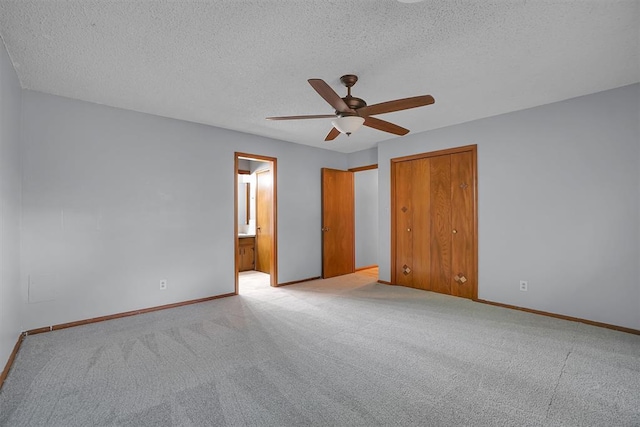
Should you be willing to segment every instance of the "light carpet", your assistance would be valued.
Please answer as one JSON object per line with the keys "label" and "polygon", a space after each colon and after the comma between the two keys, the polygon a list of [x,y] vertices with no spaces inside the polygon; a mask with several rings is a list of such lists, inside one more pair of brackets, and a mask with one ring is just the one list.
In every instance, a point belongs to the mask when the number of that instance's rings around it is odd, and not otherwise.
{"label": "light carpet", "polygon": [[270,288],[270,275],[259,271],[250,270],[252,271],[244,271],[239,273],[239,293],[243,294],[247,292],[251,292],[257,290],[262,290]]}
{"label": "light carpet", "polygon": [[640,336],[600,328],[477,303],[467,300],[412,289],[378,284],[365,275],[354,274],[279,288],[255,288],[233,297],[27,337],[0,394],[0,426],[240,426],[244,425],[293,426],[396,426],[640,426]]}

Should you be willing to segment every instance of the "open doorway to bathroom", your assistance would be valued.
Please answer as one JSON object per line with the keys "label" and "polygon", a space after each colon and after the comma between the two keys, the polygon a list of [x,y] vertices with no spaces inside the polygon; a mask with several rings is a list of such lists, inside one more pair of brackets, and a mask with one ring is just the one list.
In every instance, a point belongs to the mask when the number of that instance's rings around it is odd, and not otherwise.
{"label": "open doorway to bathroom", "polygon": [[244,153],[235,153],[235,228],[236,234],[235,245],[236,255],[235,260],[236,284],[235,289],[236,293],[245,293],[277,286],[277,184],[277,158]]}

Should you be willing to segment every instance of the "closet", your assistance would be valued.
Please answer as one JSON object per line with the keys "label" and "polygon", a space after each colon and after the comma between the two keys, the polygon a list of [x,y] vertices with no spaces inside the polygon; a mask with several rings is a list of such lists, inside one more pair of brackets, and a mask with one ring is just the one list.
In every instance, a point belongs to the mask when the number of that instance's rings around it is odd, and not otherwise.
{"label": "closet", "polygon": [[400,158],[391,160],[392,208],[392,263],[391,280],[393,284],[405,286],[473,299],[477,298],[477,250],[476,145]]}

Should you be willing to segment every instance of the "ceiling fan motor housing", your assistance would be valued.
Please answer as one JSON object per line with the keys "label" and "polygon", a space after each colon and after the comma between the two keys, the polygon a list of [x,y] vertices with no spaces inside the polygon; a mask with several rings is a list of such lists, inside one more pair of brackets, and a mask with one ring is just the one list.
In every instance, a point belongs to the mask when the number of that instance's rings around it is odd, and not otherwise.
{"label": "ceiling fan motor housing", "polygon": [[[342,98],[347,105],[350,109],[356,110],[363,107],[367,105],[363,99],[351,96],[351,87],[358,81],[358,77],[352,74],[343,75],[340,79],[341,83],[346,87],[348,92],[346,97]],[[353,113],[336,111],[337,116],[347,116],[358,115]]]}
{"label": "ceiling fan motor housing", "polygon": [[[356,110],[360,108],[364,107],[367,105],[365,101],[363,99],[355,97],[349,95],[343,98],[342,98],[349,108]],[[336,111],[337,116],[338,115],[345,116],[350,115],[354,115],[356,114],[350,113],[343,113]]]}

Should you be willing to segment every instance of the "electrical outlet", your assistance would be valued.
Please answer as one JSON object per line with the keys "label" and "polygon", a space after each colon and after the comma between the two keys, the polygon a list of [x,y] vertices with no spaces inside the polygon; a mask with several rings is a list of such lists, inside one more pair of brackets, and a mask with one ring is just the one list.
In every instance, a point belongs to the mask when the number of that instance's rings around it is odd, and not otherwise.
{"label": "electrical outlet", "polygon": [[161,280],[160,281],[160,285],[159,289],[162,290],[166,290],[167,288],[167,280],[165,279]]}
{"label": "electrical outlet", "polygon": [[520,283],[520,290],[523,291],[527,291],[528,289],[528,281],[521,280]]}

